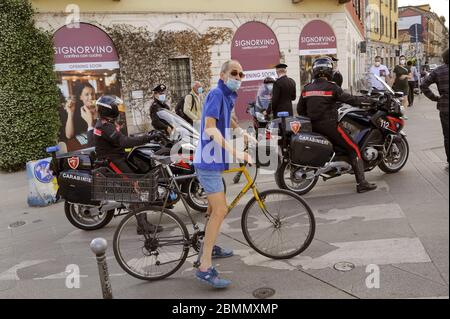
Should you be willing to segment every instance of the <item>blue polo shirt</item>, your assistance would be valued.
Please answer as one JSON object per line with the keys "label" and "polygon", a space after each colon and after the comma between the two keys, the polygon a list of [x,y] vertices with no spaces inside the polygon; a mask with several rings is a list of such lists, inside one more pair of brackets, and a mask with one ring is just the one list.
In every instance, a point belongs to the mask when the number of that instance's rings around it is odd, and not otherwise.
{"label": "blue polo shirt", "polygon": [[217,87],[211,90],[207,96],[204,103],[202,112],[200,130],[200,140],[194,158],[194,167],[198,169],[217,171],[223,171],[229,169],[230,155],[205,132],[205,123],[206,117],[211,117],[217,119],[216,126],[226,140],[230,140],[230,134],[229,130],[231,121],[231,113],[237,97],[237,94],[229,89],[222,80],[219,80]]}

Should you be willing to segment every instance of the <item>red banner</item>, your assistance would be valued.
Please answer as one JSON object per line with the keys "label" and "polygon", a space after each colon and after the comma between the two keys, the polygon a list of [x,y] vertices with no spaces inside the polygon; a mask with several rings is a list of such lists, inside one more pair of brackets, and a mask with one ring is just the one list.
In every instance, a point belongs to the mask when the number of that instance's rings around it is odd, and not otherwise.
{"label": "red banner", "polygon": [[337,43],[335,34],[333,30],[329,24],[321,20],[313,20],[305,25],[300,35],[299,44],[299,56],[312,55],[320,55],[337,54]]}
{"label": "red banner", "polygon": [[273,31],[264,23],[251,21],[246,23],[239,27],[234,36],[232,41],[231,52],[232,59],[238,60],[241,64],[244,70],[246,76],[238,93],[238,97],[235,108],[238,119],[248,119],[251,117],[246,112],[246,108],[249,102],[255,101],[258,90],[264,79],[270,76],[276,78],[274,66],[279,63],[280,55],[279,43]]}
{"label": "red banner", "polygon": [[[65,143],[68,152],[92,146],[88,142],[87,131],[94,126],[97,115],[94,101],[105,94],[121,96],[119,62],[117,53],[110,37],[101,29],[93,25],[80,22],[79,27],[65,26],[55,31],[53,40],[55,57],[55,70],[57,75],[60,98],[60,106],[59,111],[61,122],[60,141]],[[123,132],[126,133],[125,114],[122,112]]]}

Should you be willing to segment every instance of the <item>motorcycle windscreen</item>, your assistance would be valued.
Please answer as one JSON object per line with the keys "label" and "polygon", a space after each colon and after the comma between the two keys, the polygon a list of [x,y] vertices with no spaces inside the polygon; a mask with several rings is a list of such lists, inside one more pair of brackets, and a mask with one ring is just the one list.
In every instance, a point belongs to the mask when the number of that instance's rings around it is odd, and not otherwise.
{"label": "motorcycle windscreen", "polygon": [[385,78],[371,73],[361,73],[357,81],[357,89],[359,92],[364,91],[371,92],[375,90],[376,91],[385,91],[391,93],[389,94],[395,95],[395,93],[393,89],[386,83]]}
{"label": "motorcycle windscreen", "polygon": [[174,139],[193,140],[198,140],[200,135],[198,131],[190,124],[182,118],[176,114],[167,110],[163,109],[157,112],[158,117],[163,120],[169,124],[174,128],[173,137]]}

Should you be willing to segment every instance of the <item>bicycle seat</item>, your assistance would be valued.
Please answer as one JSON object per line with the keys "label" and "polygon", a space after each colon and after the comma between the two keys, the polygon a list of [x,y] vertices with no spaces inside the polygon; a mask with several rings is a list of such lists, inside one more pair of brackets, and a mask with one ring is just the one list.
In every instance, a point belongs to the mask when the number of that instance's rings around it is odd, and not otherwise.
{"label": "bicycle seat", "polygon": [[160,155],[152,154],[151,156],[151,160],[152,159],[159,163],[168,165],[173,163],[173,161],[170,155],[168,156],[164,155]]}

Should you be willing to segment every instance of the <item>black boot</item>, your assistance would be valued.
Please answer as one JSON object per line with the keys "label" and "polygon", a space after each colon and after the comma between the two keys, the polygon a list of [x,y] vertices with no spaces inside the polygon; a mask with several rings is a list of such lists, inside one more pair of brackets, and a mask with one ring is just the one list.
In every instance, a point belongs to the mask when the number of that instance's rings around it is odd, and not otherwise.
{"label": "black boot", "polygon": [[155,232],[159,232],[163,231],[163,227],[161,226],[156,226],[148,222],[145,214],[140,214],[136,216],[136,217],[138,225],[137,226],[137,234],[140,235],[147,234],[151,234]]}
{"label": "black boot", "polygon": [[364,173],[364,165],[362,160],[357,158],[357,159],[353,160],[352,163],[354,173],[357,184],[357,191],[358,193],[362,193],[374,190],[377,188],[377,185],[366,181]]}

